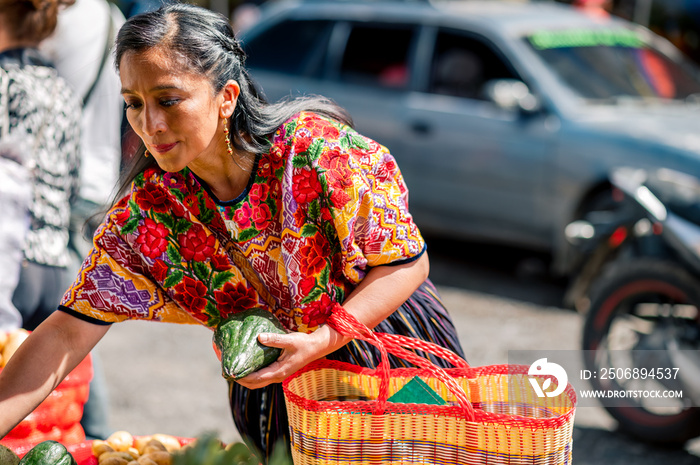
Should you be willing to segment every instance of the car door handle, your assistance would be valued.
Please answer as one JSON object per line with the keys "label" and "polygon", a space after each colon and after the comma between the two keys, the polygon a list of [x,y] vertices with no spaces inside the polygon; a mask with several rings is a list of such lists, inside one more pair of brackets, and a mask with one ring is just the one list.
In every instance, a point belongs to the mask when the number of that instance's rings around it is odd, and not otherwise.
{"label": "car door handle", "polygon": [[415,133],[419,135],[429,135],[432,131],[432,127],[427,122],[423,121],[413,121],[410,125],[411,130]]}

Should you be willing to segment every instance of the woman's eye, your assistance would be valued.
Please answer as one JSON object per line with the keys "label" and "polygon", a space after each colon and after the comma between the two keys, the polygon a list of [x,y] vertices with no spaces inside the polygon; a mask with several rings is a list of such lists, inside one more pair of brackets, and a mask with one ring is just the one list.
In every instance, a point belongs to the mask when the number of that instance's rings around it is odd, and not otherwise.
{"label": "woman's eye", "polygon": [[140,107],[141,106],[140,102],[127,102],[129,101],[125,102],[126,109],[135,109]]}
{"label": "woman's eye", "polygon": [[175,105],[180,100],[174,99],[165,99],[160,101],[160,104],[165,107],[169,107]]}

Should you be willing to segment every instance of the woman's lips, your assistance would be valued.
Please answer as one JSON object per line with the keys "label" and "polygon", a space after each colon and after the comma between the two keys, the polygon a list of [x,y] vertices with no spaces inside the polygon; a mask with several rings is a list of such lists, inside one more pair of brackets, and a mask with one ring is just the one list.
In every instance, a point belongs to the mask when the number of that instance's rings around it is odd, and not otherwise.
{"label": "woman's lips", "polygon": [[164,144],[154,145],[152,146],[155,151],[162,154],[167,152],[171,150],[178,143],[171,143],[169,144]]}

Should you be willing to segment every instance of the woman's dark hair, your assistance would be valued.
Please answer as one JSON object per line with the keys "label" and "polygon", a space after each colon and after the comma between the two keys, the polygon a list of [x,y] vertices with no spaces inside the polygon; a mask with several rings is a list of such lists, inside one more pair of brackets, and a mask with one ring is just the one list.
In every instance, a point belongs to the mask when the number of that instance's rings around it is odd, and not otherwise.
{"label": "woman's dark hair", "polygon": [[57,25],[57,17],[61,8],[73,4],[75,0],[1,0],[0,5],[0,12],[3,16],[3,20],[0,26],[8,29],[12,37],[16,40],[37,45],[53,33]]}
{"label": "woman's dark hair", "polygon": [[[232,143],[236,149],[257,153],[269,149],[270,139],[282,123],[301,111],[311,111],[328,116],[348,125],[352,125],[350,117],[344,110],[328,99],[317,96],[309,96],[269,103],[256,89],[245,67],[245,54],[226,17],[202,7],[183,3],[169,3],[156,10],[131,17],[121,28],[116,38],[115,61],[118,70],[122,58],[126,52],[142,52],[155,47],[164,47],[172,52],[173,56],[184,60],[189,69],[194,70],[209,78],[215,92],[219,92],[228,80],[235,80],[241,89],[234,112],[230,120]],[[122,194],[129,186],[135,177],[147,167],[155,165],[153,157],[144,157],[145,148],[142,142],[125,177],[121,181],[118,195]]]}

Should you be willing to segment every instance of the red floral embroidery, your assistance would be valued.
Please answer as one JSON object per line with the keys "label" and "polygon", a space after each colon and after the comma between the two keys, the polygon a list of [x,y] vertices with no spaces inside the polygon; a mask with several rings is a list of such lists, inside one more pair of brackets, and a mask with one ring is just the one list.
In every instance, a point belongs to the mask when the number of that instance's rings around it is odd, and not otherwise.
{"label": "red floral embroidery", "polygon": [[117,225],[122,226],[124,226],[129,219],[131,214],[130,208],[126,208],[117,214],[115,220]]}
{"label": "red floral embroidery", "polygon": [[226,317],[231,314],[255,307],[257,304],[257,297],[255,291],[244,284],[240,282],[235,285],[227,281],[224,285],[222,290],[218,290],[213,293],[217,303],[217,308],[222,317]]}
{"label": "red floral embroidery", "polygon": [[[351,200],[351,197],[343,190],[338,189],[334,189],[331,193],[330,197],[332,203],[335,208],[340,209],[344,208],[347,203]],[[324,217],[326,220],[330,219],[330,215]],[[326,213],[325,211],[321,213]]]}
{"label": "red floral embroidery", "polygon": [[315,171],[303,169],[298,171],[293,177],[293,191],[295,199],[299,204],[308,203],[319,197],[319,193],[322,191],[322,187]]}
{"label": "red floral embroidery", "polygon": [[193,224],[186,233],[178,235],[178,241],[180,245],[180,252],[185,260],[193,260],[202,262],[214,254],[215,250],[216,239],[214,235],[208,235],[202,226],[198,224]]}
{"label": "red floral embroidery", "polygon": [[[201,281],[185,276],[182,282],[175,287],[175,294],[174,299],[183,305],[187,309],[194,312],[202,312],[206,306],[207,301],[205,297],[207,292],[207,288]],[[208,321],[206,315],[199,315],[195,314],[194,316],[203,321]]]}
{"label": "red floral embroidery", "polygon": [[149,180],[159,173],[159,169],[152,166],[145,169],[143,175],[143,179],[148,181]]}
{"label": "red floral embroidery", "polygon": [[304,208],[298,207],[294,213],[293,217],[294,219],[294,224],[297,228],[301,228],[306,222],[306,212]]}
{"label": "red floral embroidery", "polygon": [[169,211],[171,202],[168,193],[162,186],[151,183],[146,183],[143,188],[138,190],[135,196],[135,200],[139,207],[144,210],[153,210],[154,212],[163,213]]}
{"label": "red floral embroidery", "polygon": [[215,202],[213,200],[209,195],[204,195],[205,205],[206,208],[210,210],[216,210],[217,207]]}
{"label": "red floral embroidery", "polygon": [[305,278],[299,283],[299,287],[303,297],[309,295],[316,285],[316,281],[313,275]]}
{"label": "red floral embroidery", "polygon": [[151,270],[152,275],[156,280],[161,282],[165,281],[167,276],[168,268],[167,264],[158,258],[155,262]]}
{"label": "red floral embroidery", "polygon": [[251,222],[252,210],[249,204],[246,201],[240,208],[235,211],[234,215],[234,219],[239,226],[243,229],[247,229],[251,226]]}
{"label": "red floral embroidery", "polygon": [[251,189],[249,194],[250,200],[253,205],[258,205],[263,202],[267,199],[269,194],[270,188],[267,184],[254,184]]}
{"label": "red floral embroidery", "polygon": [[331,251],[330,246],[325,238],[318,234],[313,237],[308,239],[310,240],[300,248],[300,253],[302,254],[301,265],[301,273],[311,275],[319,275],[326,266],[326,258],[329,258]]}
{"label": "red floral embroidery", "polygon": [[140,251],[147,257],[153,259],[162,255],[167,248],[167,242],[166,238],[169,231],[164,225],[149,218],[146,218],[143,225],[138,226],[138,235],[136,242],[139,246]]}
{"label": "red floral embroidery", "polygon": [[252,212],[251,219],[254,223],[257,230],[262,230],[266,228],[271,218],[271,213],[268,204],[261,204],[253,208]]}
{"label": "red floral embroidery", "polygon": [[311,138],[305,135],[301,135],[297,140],[295,144],[295,153],[300,154],[308,150],[312,142]]}
{"label": "red floral embroidery", "polygon": [[232,267],[228,260],[226,256],[220,255],[215,255],[211,257],[211,264],[213,268],[217,271],[226,271]]}
{"label": "red floral embroidery", "polygon": [[163,182],[164,186],[168,189],[177,189],[177,190],[185,188],[185,182],[181,175],[177,173],[166,172],[163,176]]}
{"label": "red floral embroidery", "polygon": [[266,158],[260,161],[258,168],[258,174],[262,177],[266,178],[270,177],[274,175],[274,167],[272,164],[270,159]]}
{"label": "red floral embroidery", "polygon": [[302,317],[302,323],[306,325],[309,328],[313,328],[324,324],[337,303],[331,300],[327,294],[323,294],[320,300],[312,302],[304,308],[304,313]]}
{"label": "red floral embroidery", "polygon": [[[323,207],[325,208],[321,208],[321,218],[325,221],[331,221],[333,218],[332,214],[329,208]],[[331,200],[333,201],[333,197]]]}
{"label": "red floral embroidery", "polygon": [[193,194],[191,194],[186,196],[183,200],[183,202],[193,215],[197,216],[200,215],[199,203],[199,199]]}
{"label": "red floral embroidery", "polygon": [[175,199],[171,198],[170,196],[171,203],[170,205],[172,214],[176,217],[184,217],[185,211],[185,209],[181,203]]}

